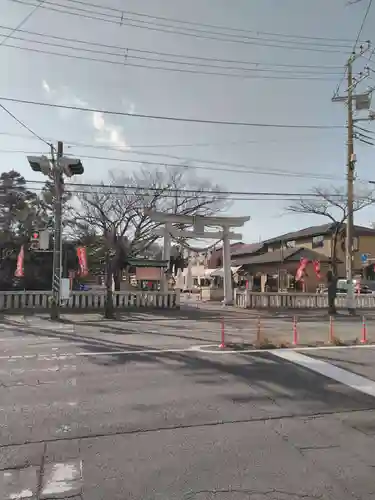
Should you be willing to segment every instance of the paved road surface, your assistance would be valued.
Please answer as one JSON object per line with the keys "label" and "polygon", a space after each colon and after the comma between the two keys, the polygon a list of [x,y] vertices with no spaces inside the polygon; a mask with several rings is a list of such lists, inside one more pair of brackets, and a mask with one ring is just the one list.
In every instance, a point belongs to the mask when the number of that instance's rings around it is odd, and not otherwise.
{"label": "paved road surface", "polygon": [[[141,332],[139,322],[132,333],[103,326],[63,324],[57,328],[38,319],[28,325],[2,324],[0,332],[0,499],[31,499],[65,498],[87,500],[166,500],[229,500],[364,499],[375,498],[374,468],[375,464],[375,398],[371,394],[372,382],[357,384],[355,389],[337,380],[342,376],[334,373],[335,365],[354,375],[374,379],[375,348],[327,349],[300,352],[311,362],[311,369],[284,359],[276,352],[235,353],[205,352],[206,337],[199,341],[199,333],[184,322],[184,328],[170,327],[169,335],[160,335],[163,327],[155,316],[151,324],[159,333]],[[316,372],[313,360],[321,361],[333,368],[332,379]],[[204,350],[191,349],[194,344]]]}

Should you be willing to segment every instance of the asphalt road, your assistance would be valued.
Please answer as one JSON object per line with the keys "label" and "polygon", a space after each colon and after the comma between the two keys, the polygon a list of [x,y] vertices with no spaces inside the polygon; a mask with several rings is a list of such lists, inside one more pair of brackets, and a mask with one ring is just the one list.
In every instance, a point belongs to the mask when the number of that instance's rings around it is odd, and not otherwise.
{"label": "asphalt road", "polygon": [[[165,337],[145,331],[146,340],[140,338],[139,324],[135,332],[111,330],[108,326],[63,324],[57,328],[37,320],[26,325],[2,324],[0,331],[0,498],[6,500],[64,498],[90,500],[158,499],[219,500],[369,499],[375,497],[374,469],[375,465],[375,397],[279,357],[271,352],[237,353],[206,352],[190,349],[195,345],[204,345],[206,338],[199,340],[199,333],[185,324],[183,335]],[[375,348],[359,348],[303,351],[311,359],[320,360],[375,380]],[[161,319],[155,315],[153,326]]]}

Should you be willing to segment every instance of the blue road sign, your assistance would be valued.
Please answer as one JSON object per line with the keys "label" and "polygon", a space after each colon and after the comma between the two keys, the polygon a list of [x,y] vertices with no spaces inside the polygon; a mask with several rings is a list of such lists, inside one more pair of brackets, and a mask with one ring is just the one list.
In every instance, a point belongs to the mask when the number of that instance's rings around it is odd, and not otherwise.
{"label": "blue road sign", "polygon": [[368,260],[368,254],[361,254],[361,260],[364,265]]}

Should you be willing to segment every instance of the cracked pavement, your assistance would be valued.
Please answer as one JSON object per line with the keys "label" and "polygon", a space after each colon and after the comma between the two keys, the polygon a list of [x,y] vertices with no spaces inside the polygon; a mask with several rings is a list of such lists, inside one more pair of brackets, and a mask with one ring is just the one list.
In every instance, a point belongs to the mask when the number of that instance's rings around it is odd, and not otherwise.
{"label": "cracked pavement", "polygon": [[[375,497],[374,469],[375,465],[375,398],[276,357],[271,352],[224,354],[191,351],[189,346],[207,343],[207,338],[199,339],[207,323],[196,323],[173,320],[166,335],[152,334],[149,327],[162,333],[166,320],[148,313],[146,323],[139,320],[133,329],[130,320],[125,326],[120,322],[69,324],[45,327],[37,320],[21,325],[5,322],[0,334],[0,498],[5,500],[29,498],[33,500],[59,498],[74,500],[166,500],[229,500],[366,499]],[[308,356],[318,356],[374,380],[375,348],[358,349],[332,349],[307,352]]]}

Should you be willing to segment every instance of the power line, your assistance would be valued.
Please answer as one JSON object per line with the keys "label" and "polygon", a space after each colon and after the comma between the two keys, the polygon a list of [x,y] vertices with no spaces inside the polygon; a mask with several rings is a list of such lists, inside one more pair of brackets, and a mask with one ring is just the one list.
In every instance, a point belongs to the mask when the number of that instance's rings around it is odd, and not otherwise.
{"label": "power line", "polygon": [[[65,49],[85,52],[108,56],[108,55],[123,59],[120,61],[115,61],[90,58],[86,60],[111,63],[118,63],[126,67],[130,58],[132,59],[156,63],[163,63],[188,66],[210,68],[222,70],[239,71],[257,73],[257,72],[292,75],[295,80],[310,75],[313,77],[336,75],[341,73],[330,70],[327,66],[325,70],[316,71],[316,69],[302,69],[297,72],[295,67],[288,70],[284,69],[235,66],[231,66],[197,62],[191,62],[191,57],[189,61],[180,61],[178,60],[132,55],[131,52],[139,52],[136,50],[124,48],[115,50],[121,50],[121,53],[74,46],[64,45],[43,40],[36,40],[12,35],[8,38],[15,40],[29,42],[45,46],[56,47],[60,49]],[[51,38],[68,41],[70,43],[80,43],[89,44],[89,42],[68,39],[53,36]],[[31,47],[21,47],[12,45],[11,48],[17,48],[31,50]],[[50,52],[51,54],[64,56],[69,56],[69,54]],[[138,51],[143,53],[156,54],[151,51]],[[176,56],[172,54],[168,57],[184,57],[182,56]],[[172,70],[175,68],[163,68],[167,70]],[[43,35],[48,39],[50,35]],[[157,67],[151,67],[154,69],[160,69]],[[257,64],[255,63],[245,63],[246,64]],[[215,74],[213,73],[202,73],[205,74]],[[100,46],[103,44],[95,44]]]}
{"label": "power line", "polygon": [[[70,182],[66,184],[67,187],[88,188],[85,192],[88,194],[98,193],[89,189],[91,188],[101,190],[111,189],[116,191],[112,192],[119,194],[117,190],[125,190],[147,192],[159,192],[164,194],[165,191],[172,193],[180,193],[196,195],[211,195],[215,194],[220,195],[246,196],[273,197],[294,197],[298,199],[302,197],[308,197],[315,200],[323,197],[318,193],[279,192],[271,191],[261,192],[263,191],[253,191],[249,192],[245,191],[236,191],[210,190],[191,189],[179,188],[173,188],[169,186],[163,187],[132,186],[128,184],[122,185],[98,183],[78,183]],[[337,193],[326,193],[325,196],[335,198],[340,198],[344,195]],[[44,184],[44,181],[30,180],[26,180],[26,183],[35,184]],[[76,191],[72,190],[73,194]],[[105,194],[106,190],[102,193]]]}
{"label": "power line", "polygon": [[182,73],[186,73],[200,75],[206,75],[227,77],[241,79],[261,79],[286,80],[333,81],[334,77],[312,76],[300,76],[291,74],[291,76],[276,76],[254,75],[245,74],[227,73],[211,71],[205,71],[188,69],[159,66],[152,66],[144,64],[136,64],[126,61],[122,62],[118,61],[113,61],[106,59],[93,58],[85,56],[81,56],[74,54],[68,54],[49,51],[41,49],[37,49],[29,47],[24,47],[13,45],[8,43],[5,47],[48,55],[52,55],[79,60],[89,61],[121,66],[125,68],[130,67]]}
{"label": "power line", "polygon": [[[369,0],[369,2],[366,10],[361,24],[354,44],[352,48],[352,53],[355,53],[358,44],[361,36],[368,16],[373,2],[373,0]],[[337,97],[340,91],[340,88],[346,76],[348,68],[346,64],[345,68],[344,73],[338,85],[337,85],[335,93],[334,92],[334,97]]]}
{"label": "power line", "polygon": [[[131,151],[124,151],[123,148],[83,142],[79,142],[72,140],[63,140],[65,148],[78,148],[97,149],[106,151],[110,151],[122,153],[133,153],[135,149],[141,148],[146,149],[161,149],[201,147],[238,145],[273,144],[289,142],[287,139],[267,139],[263,140],[234,140],[215,142],[202,142],[180,143],[148,144],[131,144]],[[25,134],[18,134],[2,131],[0,131],[0,136],[6,136],[25,139],[36,140],[36,138]],[[298,143],[303,143],[317,140],[314,138],[306,138],[302,139],[298,138]],[[319,138],[319,141],[326,139],[331,141],[332,139],[324,135],[325,136]],[[53,139],[48,139],[51,143],[59,141],[55,138]],[[137,154],[149,154],[146,152],[139,152],[138,150]],[[294,143],[296,139],[294,137],[290,140]],[[161,153],[158,154],[161,156],[168,156]],[[198,161],[205,162],[206,160],[199,159]]]}
{"label": "power line", "polygon": [[0,102],[0,107],[19,124],[24,128],[30,132],[33,136],[44,143],[50,147],[51,147],[51,144],[49,143],[35,132],[22,121],[19,119],[2,104]]}
{"label": "power line", "polygon": [[[85,155],[79,154],[80,158],[85,159],[137,164],[152,166],[175,167],[188,170],[199,170],[219,172],[228,172],[232,174],[237,173],[242,174],[255,175],[276,176],[298,178],[306,178],[318,180],[345,180],[337,176],[321,174],[323,175],[296,172],[280,169],[274,169],[259,167],[252,167],[244,164],[228,163],[210,160],[187,159],[172,156],[170,157],[180,159],[180,163],[174,163],[163,161],[149,161],[141,159],[115,158],[104,156],[99,156]],[[43,153],[38,151],[10,150],[0,150],[1,154],[13,154],[38,155]],[[185,161],[191,161],[216,165],[222,165],[222,168],[200,165],[191,165],[183,163]],[[136,152],[136,154],[146,154],[141,152]],[[166,156],[164,155],[155,155],[158,156]]]}
{"label": "power line", "polygon": [[[76,38],[64,37],[27,30],[17,30],[21,33],[28,35],[47,38],[71,43],[75,43],[121,51],[121,55],[126,55],[127,56],[132,52],[151,55],[192,60],[196,60],[208,62],[216,62],[228,64],[235,64],[257,66],[264,66],[274,68],[281,67],[297,69],[296,68],[328,70],[337,69],[342,69],[342,65],[333,66],[331,65],[308,65],[281,63],[266,63],[259,61],[253,61],[230,59],[225,59],[213,57],[205,57],[194,55],[190,55],[141,49],[130,47],[92,42]],[[0,25],[0,29],[7,30],[11,30],[14,29],[6,26]]]}
{"label": "power line", "polygon": [[[270,169],[262,170],[258,167],[253,169],[249,168],[244,165],[242,169],[237,169],[233,166],[229,168],[222,168],[208,167],[199,165],[197,166],[185,165],[182,163],[173,163],[160,161],[158,162],[154,162],[142,160],[138,160],[123,158],[114,158],[98,156],[84,155],[80,155],[81,158],[88,159],[112,161],[116,161],[128,163],[136,163],[151,166],[158,166],[175,167],[194,170],[194,169],[221,172],[239,173],[243,174],[276,176],[301,178],[305,178],[331,180],[337,180],[337,177],[325,175],[318,176],[313,174],[309,174],[287,171],[279,171]],[[212,163],[209,160],[208,163]]]}
{"label": "power line", "polygon": [[[63,140],[65,148],[80,148],[95,149],[123,153],[133,153],[136,148],[137,150],[137,154],[149,154],[146,152],[140,152],[137,148],[152,149],[156,149],[163,148],[167,149],[174,148],[206,147],[215,146],[242,145],[265,144],[275,143],[275,144],[288,142],[288,139],[268,139],[262,140],[234,140],[214,142],[169,143],[157,144],[132,144],[130,150],[126,152],[123,148],[83,142],[79,142],[72,140]],[[18,134],[2,131],[0,131],[0,136],[5,136],[33,140],[37,139],[25,134]],[[317,140],[314,138],[306,138],[298,139],[298,143],[303,143]],[[319,137],[319,141],[326,139],[331,141],[332,139],[326,136]],[[51,143],[59,140],[55,138],[53,139],[48,139]],[[296,139],[294,137],[290,140],[294,143]],[[158,153],[159,156],[167,156],[162,153]],[[207,160],[200,159],[196,161],[203,162]]]}
{"label": "power line", "polygon": [[0,45],[0,46],[4,45],[6,41],[26,23],[30,18],[39,8],[43,2],[45,0],[41,0],[38,5],[34,6],[34,7],[21,21],[18,25],[14,28],[1,40]]}
{"label": "power line", "polygon": [[340,125],[318,125],[296,124],[281,124],[259,123],[219,120],[192,118],[172,116],[143,114],[118,111],[114,111],[103,109],[80,106],[66,105],[21,99],[0,96],[0,101],[12,102],[22,104],[68,110],[96,113],[100,113],[106,115],[119,116],[123,116],[153,120],[192,123],[206,124],[228,126],[255,127],[264,128],[295,129],[311,129],[330,130],[345,129],[345,127]]}
{"label": "power line", "polygon": [[102,6],[98,4],[88,2],[84,2],[80,0],[66,0],[73,3],[115,12],[122,16],[124,14],[169,22],[203,27],[230,31],[260,35],[274,36],[297,39],[308,40],[321,40],[335,42],[346,42],[350,44],[351,40],[346,39],[323,37],[296,35],[287,34],[283,33],[267,32],[256,30],[240,29],[235,27],[223,26],[209,24],[189,21],[173,18],[152,15],[125,10],[107,6]]}
{"label": "power line", "polygon": [[[226,196],[225,191],[222,196],[216,195],[214,200],[215,202],[220,201],[261,201],[265,202],[276,201],[280,201],[297,202],[301,200],[301,197],[296,198],[290,197],[240,197],[229,195],[230,197]],[[75,194],[92,195],[94,191],[86,189],[66,189],[65,192],[73,195]],[[211,193],[202,193],[197,191],[191,194],[194,200],[205,199]],[[164,192],[162,188],[158,190],[162,193],[164,199],[176,199],[176,194],[169,194]],[[106,195],[120,196],[123,194],[118,191],[107,190],[101,194]],[[36,193],[40,193],[43,192],[43,188],[31,187],[29,189]],[[308,202],[312,202],[316,201],[316,198],[307,198],[303,197],[304,201]],[[144,196],[148,196],[146,190]],[[134,192],[137,188],[133,188]],[[190,198],[187,202],[191,201]],[[178,191],[177,194],[180,194]]]}
{"label": "power line", "polygon": [[[218,37],[215,33],[201,30],[193,30],[190,28],[182,28],[186,31],[176,30],[174,26],[163,25],[159,23],[154,23],[145,21],[130,19],[123,16],[119,17],[113,16],[107,14],[94,12],[93,13],[103,17],[94,16],[90,11],[77,7],[73,7],[76,12],[72,11],[70,7],[54,2],[45,1],[41,8],[42,8],[62,14],[66,14],[88,19],[100,21],[115,24],[121,26],[128,26],[166,33],[193,37],[197,38],[250,45],[256,45],[266,47],[272,47],[282,49],[296,50],[329,53],[345,53],[345,50],[335,49],[333,45],[322,44],[316,47],[306,46],[299,42],[299,45],[293,45],[292,42],[287,42],[280,40],[261,40],[261,37],[254,38],[254,40],[250,39],[251,37],[238,38],[234,35],[220,33]],[[29,6],[34,5],[22,0],[9,0],[13,2]],[[314,45],[319,45],[316,41]],[[347,46],[343,47],[347,49]]]}
{"label": "power line", "polygon": [[373,1],[374,0],[369,0],[369,2],[366,10],[359,30],[356,39],[353,49],[353,51],[355,50],[359,42],[359,40],[361,36],[369,14]]}

